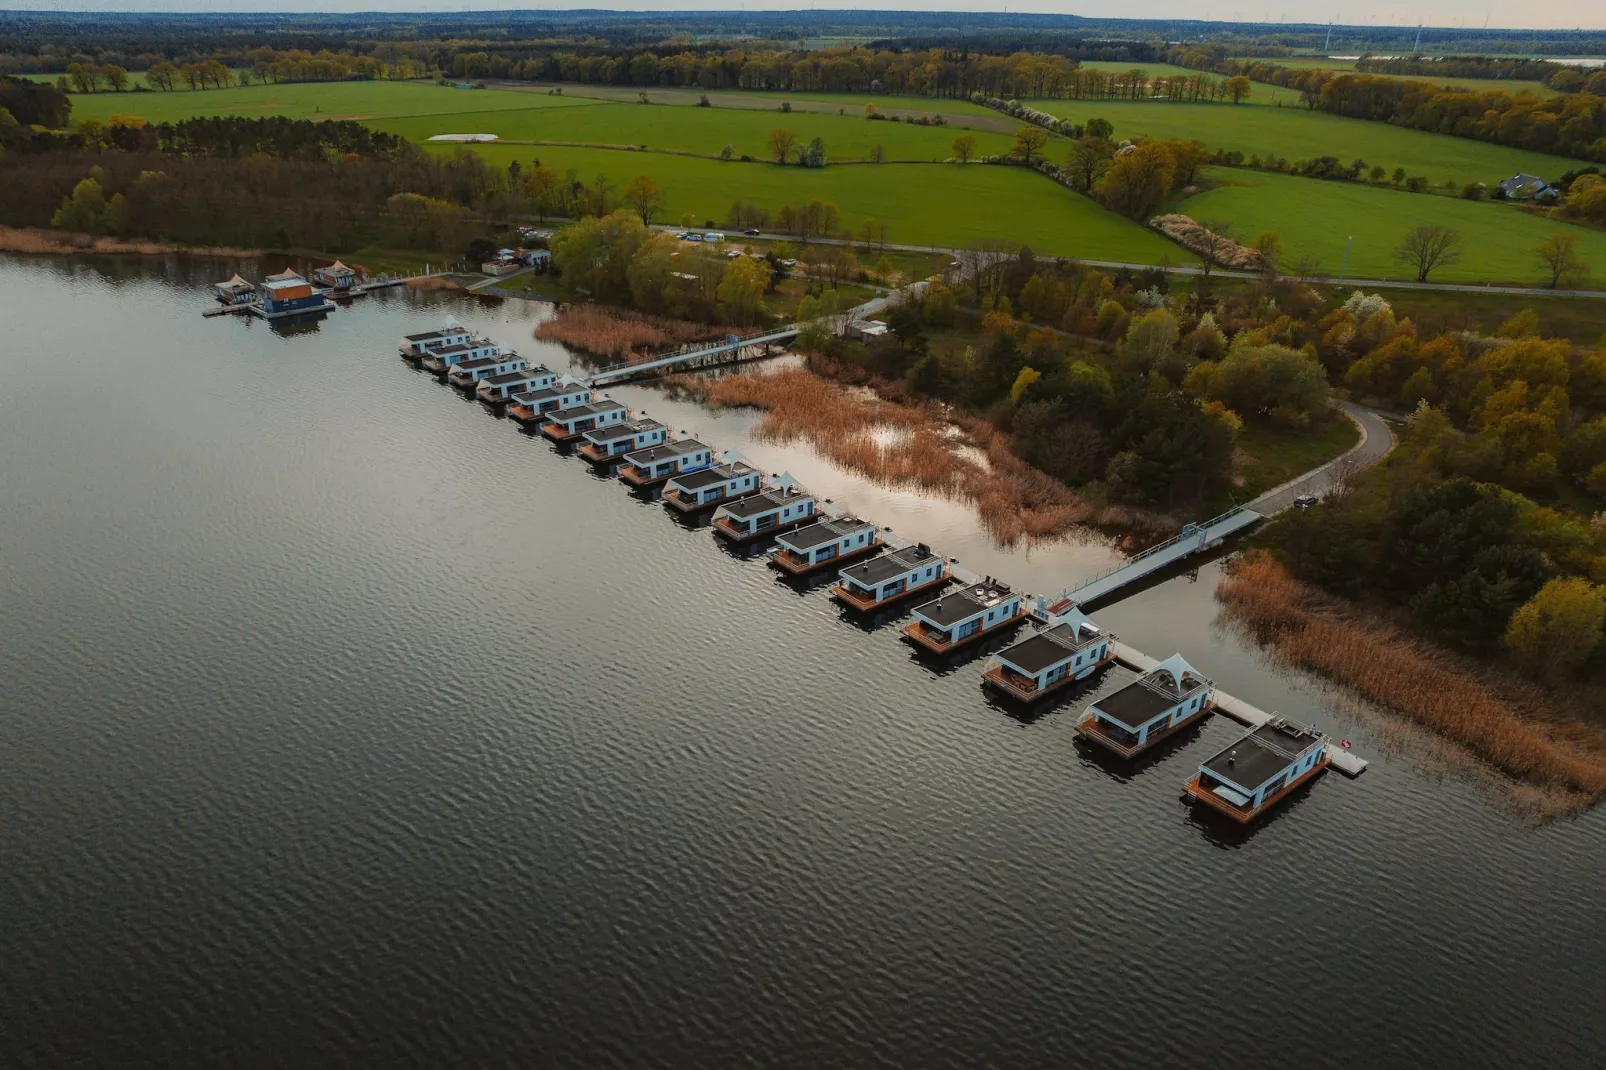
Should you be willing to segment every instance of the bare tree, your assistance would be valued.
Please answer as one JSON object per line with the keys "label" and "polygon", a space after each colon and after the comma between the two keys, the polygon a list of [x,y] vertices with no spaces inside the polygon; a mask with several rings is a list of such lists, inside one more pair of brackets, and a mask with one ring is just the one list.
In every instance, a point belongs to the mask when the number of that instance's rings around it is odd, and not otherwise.
{"label": "bare tree", "polygon": [[1455,229],[1436,224],[1423,224],[1406,236],[1394,253],[1394,259],[1415,271],[1416,282],[1425,282],[1431,272],[1439,267],[1457,263],[1460,259],[1460,236]]}
{"label": "bare tree", "polygon": [[1563,285],[1573,286],[1583,281],[1590,273],[1590,265],[1582,259],[1579,249],[1580,242],[1577,233],[1558,232],[1545,239],[1535,250],[1537,259],[1542,269],[1549,274],[1549,288],[1556,289]]}
{"label": "bare tree", "polygon": [[1209,279],[1213,265],[1220,264],[1224,265],[1237,248],[1238,244],[1232,235],[1233,224],[1226,220],[1202,220],[1198,222],[1203,231],[1198,235],[1199,246],[1198,250],[1204,258],[1204,278]]}
{"label": "bare tree", "polygon": [[998,289],[1001,283],[1004,268],[1018,250],[1003,242],[991,239],[982,239],[973,242],[964,248],[956,251],[956,282],[962,283],[968,280],[972,285],[978,302],[985,291]]}
{"label": "bare tree", "polygon": [[1294,275],[1303,282],[1313,277],[1319,276],[1321,271],[1321,264],[1318,258],[1310,254],[1305,254],[1294,260]]}

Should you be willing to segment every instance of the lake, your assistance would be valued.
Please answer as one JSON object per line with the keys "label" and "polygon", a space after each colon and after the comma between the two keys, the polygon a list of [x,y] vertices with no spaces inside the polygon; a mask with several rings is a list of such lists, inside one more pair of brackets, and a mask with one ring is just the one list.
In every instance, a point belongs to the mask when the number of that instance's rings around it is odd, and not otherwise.
{"label": "lake", "polygon": [[[1074,743],[1073,722],[1089,700],[1131,678],[1121,669],[1035,718],[995,704],[980,690],[980,662],[933,667],[885,624],[871,628],[712,538],[398,360],[395,340],[450,315],[558,369],[570,356],[530,336],[546,304],[393,292],[361,300],[301,334],[202,313],[212,280],[262,265],[0,258],[0,623],[1,1066],[1270,1066],[1601,1066],[1606,1045],[1606,819],[1599,809],[1543,823],[1512,807],[1487,781],[1308,677],[1277,668],[1216,620],[1214,562],[1093,614],[1125,641],[1160,658],[1179,651],[1231,693],[1351,739],[1372,766],[1359,780],[1327,775],[1246,835],[1190,814],[1178,791],[1197,763],[1243,730],[1219,716],[1146,765],[1110,766]],[[1000,550],[965,506],[874,487],[798,447],[755,442],[753,412],[714,412],[639,385],[611,395],[772,471],[789,470],[824,497],[1028,590],[1052,592],[1116,559],[1103,538]]]}

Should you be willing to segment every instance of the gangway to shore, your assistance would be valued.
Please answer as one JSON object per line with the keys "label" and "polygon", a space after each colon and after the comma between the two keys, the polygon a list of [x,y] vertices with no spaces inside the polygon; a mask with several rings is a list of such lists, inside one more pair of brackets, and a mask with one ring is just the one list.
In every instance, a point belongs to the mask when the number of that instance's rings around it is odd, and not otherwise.
{"label": "gangway to shore", "polygon": [[[795,325],[758,336],[744,338],[732,336],[717,344],[690,348],[678,353],[640,362],[622,362],[599,369],[585,380],[592,389],[622,382],[647,374],[682,365],[698,368],[738,363],[767,355],[769,346],[789,341],[798,335],[800,329]],[[743,352],[755,348],[759,350],[757,354]]]}
{"label": "gangway to shore", "polygon": [[1040,613],[1049,615],[1063,611],[1071,605],[1084,605],[1105,597],[1150,574],[1219,542],[1228,536],[1251,526],[1264,518],[1262,514],[1243,506],[1238,506],[1205,523],[1186,525],[1178,535],[1143,551],[1120,564],[1061,592],[1051,604],[1039,606]]}

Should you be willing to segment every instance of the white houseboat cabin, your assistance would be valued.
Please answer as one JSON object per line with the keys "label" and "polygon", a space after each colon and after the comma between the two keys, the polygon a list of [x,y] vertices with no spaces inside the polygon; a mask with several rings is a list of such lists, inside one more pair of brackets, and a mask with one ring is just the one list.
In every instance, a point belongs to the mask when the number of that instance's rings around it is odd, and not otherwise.
{"label": "white houseboat cabin", "polygon": [[224,282],[215,284],[215,292],[218,300],[226,305],[235,305],[248,304],[255,299],[256,291],[253,284],[245,280],[236,273],[232,278]]}
{"label": "white houseboat cabin", "polygon": [[619,473],[620,478],[633,486],[646,487],[665,481],[673,476],[687,473],[712,466],[712,448],[694,439],[682,439],[626,454]]}
{"label": "white houseboat cabin", "polygon": [[338,260],[332,264],[315,268],[312,272],[312,281],[316,284],[330,289],[337,293],[349,291],[356,281],[357,272]]}
{"label": "white houseboat cabin", "polygon": [[842,569],[839,573],[839,583],[832,588],[832,595],[851,608],[867,611],[911,596],[940,588],[952,578],[944,558],[934,554],[925,543],[894,550],[874,559]]}
{"label": "white houseboat cabin", "polygon": [[541,435],[555,442],[568,442],[595,428],[625,424],[629,418],[629,409],[619,402],[603,399],[586,404],[553,410],[547,413],[540,427]]}
{"label": "white houseboat cabin", "polygon": [[1122,688],[1093,702],[1077,723],[1078,735],[1123,757],[1131,757],[1205,716],[1212,707],[1213,684],[1184,660],[1180,654],[1175,654]]}
{"label": "white houseboat cabin", "polygon": [[732,451],[720,456],[720,462],[703,470],[674,476],[666,483],[663,494],[665,503],[684,514],[717,506],[721,502],[734,501],[756,493],[762,485],[762,473]]}
{"label": "white houseboat cabin", "polygon": [[515,353],[503,351],[494,355],[461,362],[449,371],[448,380],[453,386],[466,390],[491,377],[524,370],[526,366],[524,359]]}
{"label": "white houseboat cabin", "polygon": [[449,346],[466,344],[470,341],[471,333],[453,318],[449,316],[443,320],[440,329],[404,336],[400,341],[399,349],[403,356],[416,360]]}
{"label": "white houseboat cabin", "polygon": [[445,346],[427,353],[419,362],[423,368],[439,375],[445,375],[463,363],[505,355],[518,356],[485,338],[475,337],[461,343]]}
{"label": "white houseboat cabin", "polygon": [[550,386],[556,379],[556,374],[543,367],[527,368],[488,377],[480,382],[476,394],[481,401],[492,403],[508,402],[514,394]]}
{"label": "white houseboat cabin", "polygon": [[715,512],[712,522],[716,534],[736,542],[746,542],[793,529],[812,520],[817,514],[817,502],[813,495],[800,486],[789,474],[782,474],[777,485],[744,500],[723,505]]}
{"label": "white houseboat cabin", "polygon": [[1002,581],[987,577],[981,581],[913,609],[914,620],[902,629],[903,636],[933,652],[943,654],[1019,624],[1023,621],[1022,596]]}
{"label": "white houseboat cabin", "polygon": [[771,555],[771,563],[780,569],[793,575],[804,575],[838,561],[873,553],[883,545],[876,525],[859,518],[846,514],[836,517],[829,517],[776,536],[776,549]]}
{"label": "white houseboat cabin", "polygon": [[1293,790],[1320,774],[1329,764],[1327,736],[1314,728],[1274,716],[1201,764],[1198,772],[1183,789],[1193,802],[1203,804],[1246,824],[1286,798]]}
{"label": "white houseboat cabin", "polygon": [[590,386],[571,378],[566,377],[560,381],[552,382],[543,387],[514,393],[508,411],[509,416],[526,424],[542,420],[547,413],[566,408],[572,408],[588,403],[593,399]]}
{"label": "white houseboat cabin", "polygon": [[1056,623],[1006,647],[995,654],[983,675],[985,682],[1007,696],[1026,702],[1035,701],[1077,680],[1083,679],[1114,660],[1111,642],[1113,638],[1078,610],[1072,609]]}
{"label": "white houseboat cabin", "polygon": [[651,419],[641,419],[586,431],[577,451],[585,459],[598,463],[632,452],[661,444],[667,440],[667,427]]}

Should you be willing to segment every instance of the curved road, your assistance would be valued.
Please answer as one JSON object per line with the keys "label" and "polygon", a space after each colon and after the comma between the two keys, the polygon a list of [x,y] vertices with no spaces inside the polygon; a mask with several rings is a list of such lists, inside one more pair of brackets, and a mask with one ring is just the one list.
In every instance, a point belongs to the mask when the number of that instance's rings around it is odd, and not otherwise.
{"label": "curved road", "polygon": [[1342,411],[1361,429],[1362,438],[1356,445],[1337,458],[1313,469],[1247,503],[1245,507],[1267,517],[1292,506],[1296,497],[1305,494],[1321,495],[1331,489],[1336,479],[1376,463],[1384,458],[1395,446],[1396,440],[1392,430],[1378,411],[1347,401],[1341,404]]}

